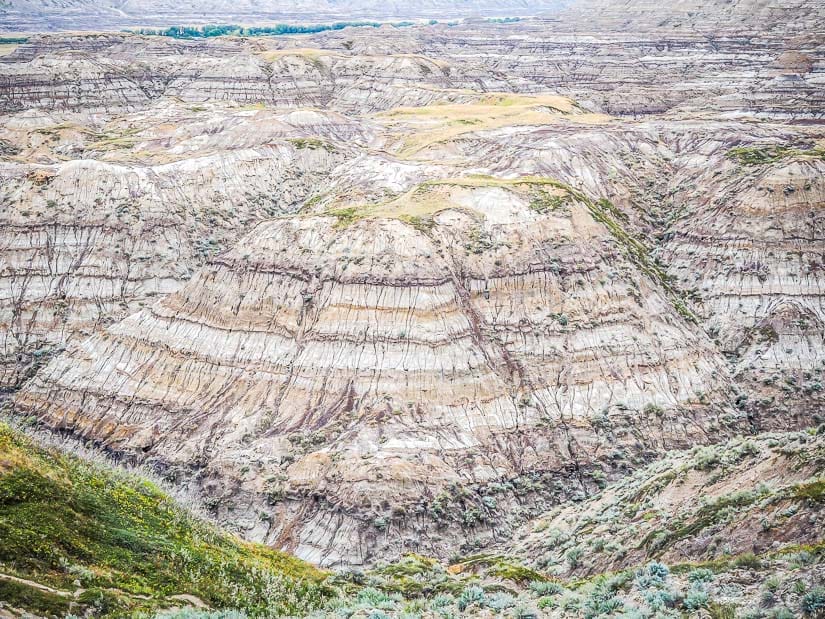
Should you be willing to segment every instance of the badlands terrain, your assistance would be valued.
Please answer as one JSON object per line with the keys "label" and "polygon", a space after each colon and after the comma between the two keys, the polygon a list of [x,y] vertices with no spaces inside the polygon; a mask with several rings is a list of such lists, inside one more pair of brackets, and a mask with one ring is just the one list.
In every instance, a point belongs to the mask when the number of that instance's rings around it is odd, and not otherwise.
{"label": "badlands terrain", "polygon": [[[446,19],[324,30],[304,36],[145,37],[119,28],[204,22],[185,5],[161,3],[12,2],[0,5],[4,30],[76,30],[7,37],[0,56],[0,398],[7,424],[0,426],[0,617],[153,614],[187,606],[236,610],[252,616],[298,616],[819,617],[825,613],[823,546],[825,311],[825,10],[814,0],[695,0],[670,7],[645,1],[583,0],[563,4],[473,3],[473,19],[458,20],[460,2],[361,8],[355,17]],[[227,23],[264,23],[285,10],[216,2],[204,11]],[[332,1],[318,15],[342,15]]]}

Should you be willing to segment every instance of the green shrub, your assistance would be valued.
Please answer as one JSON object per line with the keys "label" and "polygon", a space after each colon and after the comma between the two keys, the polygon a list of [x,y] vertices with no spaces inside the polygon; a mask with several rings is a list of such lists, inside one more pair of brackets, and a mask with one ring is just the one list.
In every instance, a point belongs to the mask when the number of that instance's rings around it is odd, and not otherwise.
{"label": "green shrub", "polygon": [[753,569],[761,569],[762,565],[761,560],[752,553],[746,553],[737,557],[734,561],[734,566],[739,567]]}
{"label": "green shrub", "polygon": [[560,583],[552,581],[534,581],[529,584],[529,589],[538,596],[550,596],[559,594],[563,592],[564,588]]}
{"label": "green shrub", "polygon": [[818,586],[804,596],[801,602],[801,608],[804,614],[808,616],[818,616],[825,613],[825,587]]}
{"label": "green shrub", "polygon": [[641,591],[645,591],[654,588],[662,587],[669,575],[669,569],[663,564],[654,561],[649,563],[644,567],[637,570],[635,580],[635,587]]}
{"label": "green shrub", "polygon": [[736,606],[732,604],[723,604],[710,602],[707,607],[708,614],[711,619],[736,619]]}
{"label": "green shrub", "polygon": [[709,596],[707,592],[702,589],[691,589],[686,596],[683,602],[683,606],[688,610],[693,611],[706,607],[709,601]]}
{"label": "green shrub", "polygon": [[485,602],[485,595],[484,591],[480,586],[472,585],[463,590],[458,598],[457,603],[459,610],[464,611],[468,608],[474,605],[483,606]]}
{"label": "green shrub", "polygon": [[568,592],[561,598],[560,605],[562,609],[568,612],[572,612],[577,611],[580,609],[582,601],[580,597],[576,594],[572,592]]}
{"label": "green shrub", "polygon": [[771,576],[765,580],[764,585],[765,589],[772,592],[776,592],[781,584],[781,582],[777,576]]}
{"label": "green shrub", "polygon": [[443,608],[451,605],[454,601],[453,596],[448,594],[440,594],[435,596],[430,603],[430,608]]}
{"label": "green shrub", "polygon": [[395,608],[396,604],[395,600],[391,598],[388,594],[373,587],[368,587],[359,591],[356,599],[359,603],[372,608],[390,610]]}
{"label": "green shrub", "polygon": [[604,615],[609,615],[624,607],[623,601],[615,597],[613,589],[609,586],[608,581],[599,581],[586,599],[584,606],[584,615],[585,619],[592,619]]}
{"label": "green shrub", "polygon": [[575,547],[568,550],[565,554],[565,558],[571,569],[575,569],[579,564],[580,559],[583,554],[583,550],[577,547]]}
{"label": "green shrub", "polygon": [[506,609],[514,607],[516,603],[515,597],[508,593],[502,592],[496,592],[489,596],[488,597],[485,602],[485,606],[493,610],[498,611],[506,610]]}
{"label": "green shrub", "polygon": [[698,568],[693,570],[688,574],[688,578],[689,582],[694,583],[708,583],[712,581],[714,576],[713,572],[709,569],[705,568]]}

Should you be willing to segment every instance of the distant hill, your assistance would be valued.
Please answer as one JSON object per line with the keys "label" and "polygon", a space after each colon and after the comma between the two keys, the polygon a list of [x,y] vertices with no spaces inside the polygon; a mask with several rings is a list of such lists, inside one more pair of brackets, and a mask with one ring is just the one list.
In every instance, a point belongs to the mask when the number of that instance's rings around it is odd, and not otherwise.
{"label": "distant hill", "polygon": [[564,4],[564,0],[423,0],[419,2],[408,0],[356,0],[349,2],[338,0],[260,0],[214,0],[177,2],[170,0],[66,0],[59,2],[49,2],[45,0],[10,0],[0,3],[0,31],[116,30],[121,28],[218,23],[256,24],[298,20],[308,22],[361,18],[378,19],[449,19],[484,16],[536,15],[542,12],[555,10]]}

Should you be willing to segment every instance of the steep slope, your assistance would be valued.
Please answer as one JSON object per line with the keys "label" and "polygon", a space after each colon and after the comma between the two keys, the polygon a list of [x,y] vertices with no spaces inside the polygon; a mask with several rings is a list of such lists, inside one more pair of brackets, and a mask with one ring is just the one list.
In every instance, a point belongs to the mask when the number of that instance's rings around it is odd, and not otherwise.
{"label": "steep slope", "polygon": [[177,289],[208,257],[236,241],[254,223],[273,214],[295,211],[346,157],[344,141],[364,139],[364,128],[336,114],[305,110],[284,113],[215,106],[199,110],[166,104],[140,114],[108,119],[28,113],[7,117],[0,130],[0,137],[10,153],[0,159],[0,326],[2,342],[1,387],[14,388],[38,366],[53,347],[60,347],[77,334],[88,334]]}
{"label": "steep slope", "polygon": [[736,397],[758,428],[779,430],[819,423],[823,369],[821,351],[823,338],[821,301],[823,248],[822,230],[822,149],[816,146],[823,134],[816,128],[726,120],[704,121],[669,119],[633,123],[608,119],[595,123],[557,123],[550,126],[522,128],[509,126],[465,133],[443,143],[434,143],[413,153],[414,159],[477,160],[494,173],[538,174],[558,178],[588,193],[606,198],[617,208],[624,227],[653,248],[653,255],[726,356],[742,390]]}
{"label": "steep slope", "polygon": [[114,615],[194,604],[241,609],[256,615],[304,614],[324,604],[331,593],[320,584],[326,575],[307,564],[277,552],[238,540],[193,517],[154,485],[139,477],[40,446],[5,424],[0,424],[0,612],[5,616],[18,616],[14,609],[25,609],[39,616]]}
{"label": "steep slope", "polygon": [[[104,617],[209,603],[214,608],[234,607],[231,617],[267,616],[273,612],[318,616],[365,616],[381,613],[391,616],[479,616],[529,614],[545,617],[597,616],[613,613],[708,613],[727,617],[759,612],[771,617],[817,617],[825,604],[821,531],[822,437],[815,433],[771,434],[689,453],[673,454],[620,483],[608,487],[597,497],[560,512],[581,519],[571,535],[589,549],[579,553],[573,579],[565,580],[522,565],[519,560],[547,557],[548,542],[566,544],[560,530],[538,527],[520,542],[519,555],[474,555],[448,566],[416,554],[376,566],[365,574],[343,571],[318,584],[326,575],[284,555],[236,540],[199,521],[141,477],[41,446],[5,425],[0,425],[0,611],[6,616],[62,616],[67,612]],[[740,501],[717,514],[740,534],[726,552],[740,552],[747,529],[771,544],[753,554],[727,554],[706,562],[650,563],[645,555],[625,553],[612,563],[630,566],[604,575],[580,576],[593,553],[600,568],[606,565],[597,533],[608,521],[622,540],[627,524],[616,521],[616,513],[627,511],[619,498],[642,493],[644,514],[656,513],[657,521],[668,508],[692,516],[697,508],[689,490],[702,483],[707,497],[700,514],[717,505],[735,485],[738,497],[759,496],[755,504]],[[681,543],[695,548],[705,532],[693,526]],[[194,609],[161,612],[162,617],[201,617]],[[632,529],[652,520],[646,516],[628,524]],[[793,545],[797,535],[812,544]]]}
{"label": "steep slope", "polygon": [[529,558],[529,564],[560,575],[579,575],[618,570],[654,559],[667,563],[724,561],[727,556],[775,552],[787,546],[821,544],[825,479],[825,442],[821,434],[813,431],[787,434],[764,434],[716,446],[698,447],[688,452],[674,453],[606,489],[598,496],[581,503],[560,507],[532,523],[515,536],[508,549],[517,556]]}
{"label": "steep slope", "polygon": [[821,149],[768,143],[731,149],[716,172],[729,171],[701,200],[684,200],[684,210],[674,223],[661,255],[684,290],[692,290],[707,328],[730,359],[743,390],[740,402],[754,412],[784,410],[784,415],[760,415],[766,428],[785,429],[794,414],[811,423],[821,423],[822,383],[825,373],[825,353],[823,346],[822,264],[825,259],[825,240],[822,231],[825,214],[825,155]]}
{"label": "steep slope", "polygon": [[327,564],[361,562],[407,550],[423,550],[441,555],[488,540],[534,509],[593,489],[593,475],[613,475],[662,450],[720,438],[740,421],[722,406],[728,385],[724,363],[709,343],[678,314],[683,310],[640,245],[625,233],[606,207],[547,179],[465,178],[425,184],[390,202],[336,210],[328,216],[277,219],[259,226],[231,251],[217,257],[180,291],[73,347],[38,374],[16,398],[18,410],[139,460],[148,459],[182,483],[192,483],[249,536]]}
{"label": "steep slope", "polygon": [[373,589],[336,601],[342,614],[378,608],[394,616],[403,612],[432,615],[575,617],[821,617],[825,607],[825,545],[822,532],[825,448],[822,433],[814,432],[764,434],[707,448],[675,452],[616,484],[611,484],[590,500],[562,506],[520,530],[515,539],[502,547],[503,554],[479,554],[458,559],[448,566],[414,555],[370,570],[367,575]]}

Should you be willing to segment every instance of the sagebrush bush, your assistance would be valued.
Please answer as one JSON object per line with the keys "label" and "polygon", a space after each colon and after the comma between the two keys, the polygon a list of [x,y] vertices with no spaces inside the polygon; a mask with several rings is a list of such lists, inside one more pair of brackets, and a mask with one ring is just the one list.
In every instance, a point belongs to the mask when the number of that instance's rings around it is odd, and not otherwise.
{"label": "sagebrush bush", "polygon": [[818,616],[825,615],[825,587],[818,586],[813,589],[802,598],[801,604],[801,608],[804,613],[809,616]]}
{"label": "sagebrush bush", "polygon": [[482,606],[485,602],[485,595],[484,591],[480,586],[473,585],[464,589],[458,598],[457,603],[459,610],[464,611],[471,606],[476,605]]}
{"label": "sagebrush bush", "polygon": [[706,607],[709,601],[709,596],[706,590],[694,588],[689,591],[684,600],[683,605],[687,610],[694,611]]}
{"label": "sagebrush bush", "polygon": [[688,581],[693,584],[698,583],[708,583],[712,581],[714,577],[713,573],[710,569],[704,568],[698,568],[691,571],[688,575]]}
{"label": "sagebrush bush", "polygon": [[538,596],[550,596],[559,594],[563,592],[564,588],[560,583],[552,581],[534,581],[529,583],[529,589]]}

